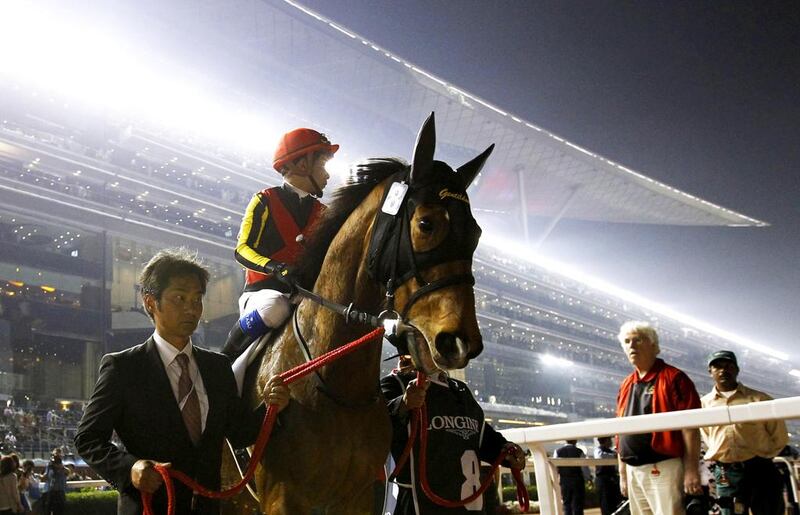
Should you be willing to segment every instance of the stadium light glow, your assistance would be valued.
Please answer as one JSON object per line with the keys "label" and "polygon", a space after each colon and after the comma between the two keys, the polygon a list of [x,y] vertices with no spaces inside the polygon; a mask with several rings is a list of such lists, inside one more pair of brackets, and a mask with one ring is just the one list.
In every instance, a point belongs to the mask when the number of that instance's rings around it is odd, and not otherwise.
{"label": "stadium light glow", "polygon": [[326,164],[325,167],[328,172],[337,183],[343,183],[351,175],[351,167],[346,155],[340,156],[338,151]]}
{"label": "stadium light glow", "polygon": [[733,342],[785,362],[790,358],[788,354],[755,342],[695,318],[676,311],[661,304],[592,276],[586,274],[570,266],[545,257],[533,250],[513,241],[489,235],[484,233],[481,238],[481,244],[490,246],[505,254],[522,261],[526,261],[573,280],[586,284],[592,288],[630,303],[634,303],[646,309],[678,321],[684,324]]}
{"label": "stadium light glow", "polygon": [[541,355],[542,362],[546,365],[556,367],[568,367],[573,365],[573,362],[569,360],[548,354]]}
{"label": "stadium light glow", "polygon": [[0,20],[0,45],[9,51],[0,53],[0,75],[22,86],[40,90],[70,101],[131,116],[252,152],[272,152],[271,144],[281,135],[264,117],[252,112],[251,106],[235,105],[217,98],[209,92],[211,85],[203,85],[199,79],[168,63],[160,62],[158,57],[146,54],[134,37],[115,36],[100,25],[64,12],[55,12],[25,1],[12,0],[3,4],[3,14]]}

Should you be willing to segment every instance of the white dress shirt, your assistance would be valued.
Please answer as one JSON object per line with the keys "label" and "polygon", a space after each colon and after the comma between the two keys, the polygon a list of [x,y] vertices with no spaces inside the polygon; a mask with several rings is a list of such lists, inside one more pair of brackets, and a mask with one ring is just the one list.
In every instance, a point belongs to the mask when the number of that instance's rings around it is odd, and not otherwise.
{"label": "white dress shirt", "polygon": [[167,374],[175,398],[180,411],[187,399],[179,399],[179,382],[181,374],[181,368],[176,359],[178,354],[182,353],[188,356],[189,369],[194,387],[197,393],[200,407],[201,423],[201,430],[204,431],[206,426],[206,421],[209,408],[208,398],[201,375],[193,354],[193,347],[191,341],[180,351],[164,339],[155,330],[153,337],[155,343]]}
{"label": "white dress shirt", "polygon": [[311,194],[297,187],[286,181],[283,182],[284,185],[288,186],[289,189],[295,193],[302,199],[303,199]]}

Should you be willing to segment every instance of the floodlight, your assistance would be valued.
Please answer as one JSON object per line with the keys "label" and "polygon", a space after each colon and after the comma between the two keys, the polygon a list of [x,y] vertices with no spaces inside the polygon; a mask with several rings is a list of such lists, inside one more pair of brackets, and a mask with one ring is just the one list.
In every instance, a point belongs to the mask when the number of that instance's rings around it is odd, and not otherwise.
{"label": "floodlight", "polygon": [[237,105],[208,93],[210,86],[180,67],[162,61],[159,56],[147,55],[131,36],[127,39],[67,13],[55,12],[23,1],[13,0],[3,5],[3,16],[0,25],[0,47],[15,50],[0,53],[0,74],[18,84],[93,108],[136,118],[253,152],[270,152],[281,133],[273,127],[267,118],[254,112],[251,106]]}
{"label": "floodlight", "polygon": [[522,261],[526,261],[581,283],[588,285],[592,288],[625,301],[637,304],[641,307],[695,328],[783,361],[788,361],[788,354],[754,342],[728,331],[716,327],[708,323],[678,312],[663,305],[584,273],[575,268],[545,257],[534,250],[521,245],[517,242],[484,234],[481,238],[481,243],[494,248],[505,254]]}

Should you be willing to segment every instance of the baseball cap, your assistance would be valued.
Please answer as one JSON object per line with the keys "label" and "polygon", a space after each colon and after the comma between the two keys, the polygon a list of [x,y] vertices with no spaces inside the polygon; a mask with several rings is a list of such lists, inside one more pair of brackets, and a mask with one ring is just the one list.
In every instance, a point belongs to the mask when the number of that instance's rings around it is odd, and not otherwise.
{"label": "baseball cap", "polygon": [[731,361],[738,366],[737,359],[735,355],[732,351],[724,350],[719,350],[721,351],[716,351],[710,354],[707,359],[707,365],[710,366],[715,361],[724,359]]}

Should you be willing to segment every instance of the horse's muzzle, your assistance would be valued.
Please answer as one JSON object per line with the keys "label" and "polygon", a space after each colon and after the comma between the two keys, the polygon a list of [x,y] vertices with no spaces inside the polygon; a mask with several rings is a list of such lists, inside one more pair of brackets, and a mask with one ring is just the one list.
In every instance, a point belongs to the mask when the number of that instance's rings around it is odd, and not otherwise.
{"label": "horse's muzzle", "polygon": [[468,363],[468,346],[466,341],[459,335],[451,333],[438,333],[435,339],[435,347],[438,354],[441,359],[436,361],[441,361],[439,364],[449,369],[462,368]]}

